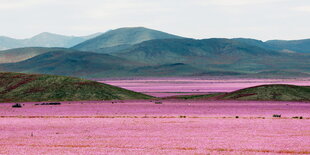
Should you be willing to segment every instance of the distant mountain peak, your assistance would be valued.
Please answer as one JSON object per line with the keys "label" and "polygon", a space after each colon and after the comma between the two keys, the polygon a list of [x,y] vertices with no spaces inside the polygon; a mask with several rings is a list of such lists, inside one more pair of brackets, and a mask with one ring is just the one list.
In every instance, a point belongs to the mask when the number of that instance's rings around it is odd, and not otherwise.
{"label": "distant mountain peak", "polygon": [[58,37],[69,37],[71,36],[66,36],[53,33],[47,32],[44,32],[40,33],[30,38],[31,39],[39,38],[43,38]]}
{"label": "distant mountain peak", "polygon": [[169,39],[184,38],[182,37],[171,34],[143,27],[122,27],[124,28],[120,28],[108,31],[92,39],[86,41],[72,48],[85,51],[91,51],[103,48],[105,48],[124,45],[131,45],[140,43],[145,41],[157,39]]}
{"label": "distant mountain peak", "polygon": [[95,37],[101,34],[102,33],[97,33],[86,36],[67,36],[54,33],[46,32],[42,32],[30,38],[22,39],[15,39],[7,37],[0,37],[0,50],[10,49],[14,48],[33,47],[71,47],[87,40]]}

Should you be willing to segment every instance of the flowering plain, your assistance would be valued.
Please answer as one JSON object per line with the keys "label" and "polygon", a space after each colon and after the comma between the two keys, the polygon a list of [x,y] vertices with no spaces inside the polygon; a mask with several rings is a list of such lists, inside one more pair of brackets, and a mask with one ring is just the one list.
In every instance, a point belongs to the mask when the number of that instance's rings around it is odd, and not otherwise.
{"label": "flowering plain", "polygon": [[[150,99],[146,100],[83,101],[61,102],[61,105],[40,105],[36,102],[22,103],[23,108],[12,108],[13,103],[0,103],[0,154],[310,154],[310,102],[249,101],[232,101],[228,100],[222,101],[163,99]],[[195,88],[185,84],[182,90],[180,82],[177,87],[165,86],[180,92],[188,92],[188,90],[213,89],[219,89],[199,85]],[[157,87],[162,90],[162,85],[157,83],[148,88]],[[309,81],[299,81],[299,85],[309,85]],[[242,84],[236,82],[234,86],[238,87]],[[273,115],[281,115],[281,117],[273,117]],[[141,92],[147,91],[140,87]]]}

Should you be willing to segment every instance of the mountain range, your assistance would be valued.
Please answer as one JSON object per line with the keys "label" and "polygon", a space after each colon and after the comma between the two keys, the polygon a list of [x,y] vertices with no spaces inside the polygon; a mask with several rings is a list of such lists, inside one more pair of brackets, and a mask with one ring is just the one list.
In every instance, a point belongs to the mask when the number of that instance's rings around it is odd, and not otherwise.
{"label": "mountain range", "polygon": [[85,36],[76,37],[74,36],[69,36],[61,35],[45,32],[44,32],[30,38],[24,39],[16,39],[3,36],[0,36],[0,50],[12,49],[13,48],[33,47],[63,47],[68,48],[78,44],[87,40],[95,37],[101,34],[102,33],[96,33],[91,35]]}
{"label": "mountain range", "polygon": [[0,51],[0,71],[9,71],[31,73],[41,73],[48,74],[65,75],[90,78],[113,77],[146,76],[218,76],[226,75],[235,76],[274,76],[279,75],[284,77],[289,76],[310,76],[310,53],[309,40],[283,41],[276,40],[263,42],[259,40],[244,38],[237,38],[231,39],[219,38],[203,39],[199,40],[182,37],[159,31],[141,27],[135,27],[133,28],[123,28],[112,30],[80,43],[70,48],[58,48],[34,47],[20,48]]}

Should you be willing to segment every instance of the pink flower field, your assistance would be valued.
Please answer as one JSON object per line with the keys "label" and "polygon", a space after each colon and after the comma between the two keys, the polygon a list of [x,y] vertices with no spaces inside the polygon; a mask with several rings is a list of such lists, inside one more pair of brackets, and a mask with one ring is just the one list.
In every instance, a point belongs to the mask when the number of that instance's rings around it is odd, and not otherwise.
{"label": "pink flower field", "polygon": [[[193,100],[166,100],[158,100],[163,104],[155,104],[156,100],[101,101],[84,101],[64,102],[60,105],[35,105],[38,103],[23,103],[23,108],[12,108],[13,103],[0,103],[0,154],[49,154],[53,155],[58,154],[152,154],[235,154],[310,154],[310,102],[241,101],[215,101]],[[256,80],[252,84],[249,80],[243,81],[209,81],[201,80],[193,81],[180,79],[174,82],[168,81],[144,81],[140,80],[128,81],[108,81],[108,83],[113,84],[141,92],[155,92],[159,93],[172,92],[179,94],[185,92],[212,92],[233,90],[259,84],[280,82],[276,80],[264,81]],[[303,85],[309,85],[309,81],[305,80],[296,81],[292,80],[282,82]],[[280,119],[272,116],[276,114],[281,115]]]}
{"label": "pink flower field", "polygon": [[[207,101],[163,100],[161,104],[156,104],[152,101],[115,101],[111,101],[65,102],[60,105],[35,105],[35,103],[25,103],[24,107],[19,109],[11,109],[11,103],[0,104],[1,111],[0,116],[0,154],[146,154],[253,154],[310,154],[310,103],[284,102],[263,102]],[[273,118],[272,114],[281,114],[282,118]],[[294,116],[303,117],[303,119],[295,119]]]}

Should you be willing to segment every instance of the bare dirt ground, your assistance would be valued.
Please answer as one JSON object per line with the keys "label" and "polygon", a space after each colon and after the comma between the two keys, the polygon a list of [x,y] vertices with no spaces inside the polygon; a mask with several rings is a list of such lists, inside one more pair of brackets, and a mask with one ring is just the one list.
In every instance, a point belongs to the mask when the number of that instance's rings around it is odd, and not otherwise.
{"label": "bare dirt ground", "polygon": [[[11,108],[12,103],[0,104],[0,154],[127,154],[310,154],[310,103],[286,102],[266,102],[206,101],[165,100],[159,105],[150,100],[146,101],[140,101],[70,102],[65,102],[60,105],[35,105],[35,103],[25,103],[24,108]],[[282,118],[273,118],[272,114],[281,114]],[[302,119],[291,118],[295,116],[302,116]]]}

